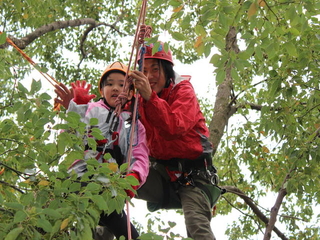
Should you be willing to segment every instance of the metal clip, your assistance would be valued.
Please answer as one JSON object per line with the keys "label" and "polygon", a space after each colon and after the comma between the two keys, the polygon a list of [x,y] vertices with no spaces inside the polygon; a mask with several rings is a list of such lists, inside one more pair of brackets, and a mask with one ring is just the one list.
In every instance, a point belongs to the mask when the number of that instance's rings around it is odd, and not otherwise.
{"label": "metal clip", "polygon": [[213,173],[210,179],[211,184],[216,185],[220,184],[219,183],[219,179],[218,175],[214,173],[214,175]]}
{"label": "metal clip", "polygon": [[195,186],[194,181],[191,174],[192,174],[192,169],[188,174],[187,172],[181,173],[183,174],[179,177],[178,181],[181,185],[186,186]]}
{"label": "metal clip", "polygon": [[107,142],[104,146],[102,153],[104,154],[106,149],[107,149],[108,145],[109,146],[114,142],[118,140],[118,135],[116,135],[115,139],[112,140]]}

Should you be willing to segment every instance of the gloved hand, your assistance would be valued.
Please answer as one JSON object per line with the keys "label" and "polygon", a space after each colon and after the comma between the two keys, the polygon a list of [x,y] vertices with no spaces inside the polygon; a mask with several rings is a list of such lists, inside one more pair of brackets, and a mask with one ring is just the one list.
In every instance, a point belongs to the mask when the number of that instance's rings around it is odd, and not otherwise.
{"label": "gloved hand", "polygon": [[[138,173],[133,172],[128,174],[127,173],[126,177],[131,176],[135,177],[138,181],[140,184],[140,178]],[[131,190],[127,189],[125,189],[125,190],[127,194],[127,196],[128,196],[132,199],[135,195]],[[135,190],[137,190],[139,186],[139,185],[136,185],[131,187]]]}
{"label": "gloved hand", "polygon": [[71,84],[73,91],[74,97],[73,99],[75,103],[80,104],[87,104],[88,102],[96,97],[97,96],[93,94],[89,95],[89,91],[91,87],[91,84],[87,84],[87,87],[86,85],[86,81],[81,81],[77,80],[75,83],[71,83]]}

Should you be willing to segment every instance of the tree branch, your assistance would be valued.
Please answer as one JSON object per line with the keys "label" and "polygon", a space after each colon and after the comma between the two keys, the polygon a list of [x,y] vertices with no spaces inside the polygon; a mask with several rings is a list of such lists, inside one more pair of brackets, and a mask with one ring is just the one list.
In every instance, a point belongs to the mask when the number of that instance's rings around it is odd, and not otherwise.
{"label": "tree branch", "polygon": [[[108,24],[100,22],[97,22],[95,19],[91,18],[81,18],[83,19],[78,19],[63,21],[58,21],[45,25],[42,26],[36,29],[32,32],[24,37],[20,39],[10,36],[8,37],[21,49],[25,49],[27,45],[28,45],[35,40],[45,34],[59,29],[62,29],[70,27],[74,27],[84,25],[90,25],[94,27],[102,26],[107,26],[116,31],[120,33],[120,32],[115,26],[115,24]],[[0,49],[7,48],[9,44],[5,42],[5,44],[0,45]]]}
{"label": "tree branch", "polygon": [[[261,221],[268,225],[269,221],[269,220],[260,210],[250,197],[249,197],[239,189],[237,187],[231,186],[222,186],[220,187],[226,189],[227,192],[236,194],[237,195],[244,200],[244,201],[251,209]],[[288,240],[288,238],[277,228],[273,225],[271,229],[272,230],[278,235],[278,237],[284,240]]]}
{"label": "tree branch", "polygon": [[23,194],[25,193],[20,189],[15,186],[8,183],[0,180],[0,184],[3,184],[12,188],[18,191]]}
{"label": "tree branch", "polygon": [[271,238],[271,232],[274,227],[275,223],[276,222],[278,213],[284,198],[286,196],[287,192],[285,185],[291,177],[291,173],[292,173],[294,169],[291,169],[289,173],[288,172],[282,184],[281,188],[279,192],[274,206],[271,208],[270,219],[267,225],[264,236],[263,240],[270,240]]}

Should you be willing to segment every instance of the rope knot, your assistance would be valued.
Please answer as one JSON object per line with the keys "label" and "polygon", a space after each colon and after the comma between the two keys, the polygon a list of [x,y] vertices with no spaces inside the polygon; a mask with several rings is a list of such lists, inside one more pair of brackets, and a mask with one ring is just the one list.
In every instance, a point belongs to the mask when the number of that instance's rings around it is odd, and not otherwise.
{"label": "rope knot", "polygon": [[141,23],[139,32],[138,37],[138,43],[140,44],[144,44],[144,40],[145,38],[149,38],[151,37],[152,27],[148,25],[142,24]]}
{"label": "rope knot", "polygon": [[115,101],[116,108],[114,112],[117,115],[115,116],[119,116],[121,112],[121,108],[128,100],[128,93],[126,92],[121,92],[118,96],[116,100]]}

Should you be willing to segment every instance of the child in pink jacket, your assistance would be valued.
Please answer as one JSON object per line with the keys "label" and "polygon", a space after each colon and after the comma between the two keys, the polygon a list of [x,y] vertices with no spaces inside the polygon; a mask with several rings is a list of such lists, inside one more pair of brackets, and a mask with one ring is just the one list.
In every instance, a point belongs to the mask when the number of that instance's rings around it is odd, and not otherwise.
{"label": "child in pink jacket", "polygon": [[[149,170],[149,161],[148,156],[149,152],[147,146],[145,128],[138,119],[134,127],[131,124],[131,113],[127,111],[122,111],[120,115],[116,116],[114,112],[117,102],[118,95],[123,91],[127,69],[125,65],[119,62],[115,62],[106,68],[101,77],[98,84],[99,90],[102,97],[98,102],[90,102],[96,95],[90,95],[89,92],[91,85],[83,81],[77,81],[71,84],[74,98],[69,102],[68,112],[77,112],[81,117],[81,121],[87,124],[87,134],[84,138],[86,149],[84,159],[76,160],[69,169],[70,174],[76,173],[80,178],[87,170],[87,165],[86,160],[94,158],[101,163],[105,162],[118,164],[119,166],[127,161],[127,157],[129,148],[129,141],[130,131],[135,131],[134,136],[134,142],[132,144],[132,155],[130,163],[128,175],[135,177],[139,182],[139,186],[133,186],[134,189],[138,189],[146,180]],[[128,238],[126,214],[123,210],[121,214],[114,212],[108,215],[101,214],[99,225],[107,227],[110,232],[118,238],[123,235]],[[87,143],[92,128],[99,128],[105,139],[97,140],[97,150],[90,149]],[[133,225],[131,224],[131,236],[134,240],[139,236]],[[90,126],[90,119],[95,118],[99,121],[95,126]],[[100,176],[96,179],[102,182],[107,182],[108,178]],[[128,95],[129,102],[133,97],[133,89],[130,89]],[[109,153],[112,157],[106,161],[103,157],[105,153]],[[134,195],[132,191],[126,190],[128,196],[132,198]]]}

